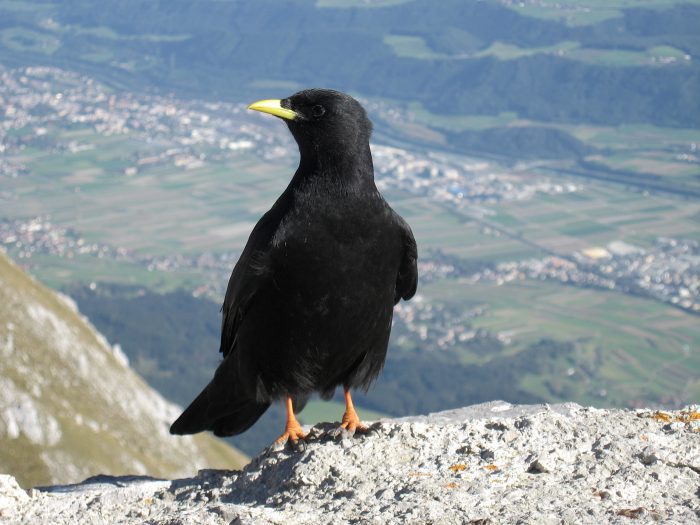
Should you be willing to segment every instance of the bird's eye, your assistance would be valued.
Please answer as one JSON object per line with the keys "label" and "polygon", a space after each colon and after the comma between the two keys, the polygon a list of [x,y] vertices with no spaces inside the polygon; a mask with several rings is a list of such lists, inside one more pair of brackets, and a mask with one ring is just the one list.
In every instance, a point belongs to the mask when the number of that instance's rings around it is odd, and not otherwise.
{"label": "bird's eye", "polygon": [[321,105],[314,105],[311,110],[313,117],[318,118],[322,117],[325,113],[325,108]]}

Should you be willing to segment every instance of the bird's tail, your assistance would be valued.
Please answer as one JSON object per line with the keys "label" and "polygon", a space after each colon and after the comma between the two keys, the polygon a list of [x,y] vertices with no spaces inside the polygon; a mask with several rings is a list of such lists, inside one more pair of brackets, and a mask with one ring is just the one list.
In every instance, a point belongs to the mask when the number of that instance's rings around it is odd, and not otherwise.
{"label": "bird's tail", "polygon": [[179,435],[192,434],[204,431],[213,431],[215,435],[222,437],[236,435],[245,431],[255,423],[269,407],[270,403],[259,403],[250,399],[239,400],[230,406],[225,406],[220,402],[213,402],[210,398],[209,387],[206,387],[170,427],[170,433]]}

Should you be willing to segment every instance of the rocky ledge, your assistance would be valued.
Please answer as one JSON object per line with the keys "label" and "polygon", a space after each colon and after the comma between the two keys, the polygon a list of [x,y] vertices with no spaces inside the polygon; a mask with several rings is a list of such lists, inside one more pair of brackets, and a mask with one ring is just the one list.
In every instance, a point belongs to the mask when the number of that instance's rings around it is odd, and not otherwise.
{"label": "rocky ledge", "polygon": [[76,485],[47,487],[23,491],[10,476],[0,476],[0,522],[13,523],[283,524],[310,523],[471,523],[478,524],[521,523],[614,523],[627,524],[659,522],[685,524],[700,522],[700,415],[697,407],[665,412],[646,410],[602,410],[570,404],[547,406],[514,406],[501,401],[426,416],[380,421],[373,426],[373,432],[365,436],[334,435],[332,425],[317,425],[303,450],[268,450],[259,455],[242,471],[203,470],[191,478],[170,481],[141,477],[95,477]]}

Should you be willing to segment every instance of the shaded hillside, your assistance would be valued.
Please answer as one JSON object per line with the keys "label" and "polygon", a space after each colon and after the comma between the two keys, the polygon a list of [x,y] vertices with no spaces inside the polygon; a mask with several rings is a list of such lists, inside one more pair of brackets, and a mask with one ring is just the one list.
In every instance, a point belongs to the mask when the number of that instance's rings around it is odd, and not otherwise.
{"label": "shaded hillside", "polygon": [[[112,341],[118,342],[130,360],[132,367],[152,386],[168,399],[182,406],[187,406],[210,380],[219,361],[220,307],[211,300],[194,298],[189,292],[181,291],[165,294],[157,294],[139,287],[125,287],[101,283],[96,291],[77,286],[70,288],[68,292],[100,331]],[[255,454],[268,445],[279,435],[285,417],[283,408],[275,404],[265,413],[252,430],[228,440],[247,454]]]}
{"label": "shaded hillside", "polygon": [[579,158],[591,153],[591,149],[582,142],[568,134],[557,129],[535,126],[531,127],[491,128],[480,132],[476,131],[466,131],[450,135],[450,144],[454,146],[461,151],[476,154],[484,153],[522,159],[575,158]]}
{"label": "shaded hillside", "polygon": [[[318,7],[314,0],[210,2],[128,0],[91,3],[77,1],[46,3],[22,10],[16,2],[0,5],[0,29],[7,28],[0,45],[0,60],[9,64],[52,64],[98,75],[112,84],[143,88],[147,86],[221,98],[278,95],[302,86],[323,85],[377,97],[419,102],[439,114],[467,113],[490,114],[511,111],[531,120],[612,124],[640,122],[668,126],[696,127],[700,106],[700,69],[695,62],[700,46],[697,29],[700,12],[698,5],[655,10],[627,9],[622,17],[581,28],[569,27],[563,22],[530,18],[495,2],[452,0],[418,0],[371,9]],[[672,46],[682,59],[662,67],[655,61],[629,62],[617,51],[645,53],[659,46]],[[548,48],[570,41],[577,45],[577,54],[559,53]],[[488,51],[497,43],[515,52],[504,55]],[[602,53],[611,60],[598,60]]]}
{"label": "shaded hillside", "polygon": [[79,313],[70,299],[57,295],[30,278],[0,253],[0,471],[12,474],[25,486],[41,484],[74,482],[97,473],[123,474],[132,473],[159,476],[189,475],[204,467],[234,468],[243,465],[247,458],[224,443],[206,435],[182,438],[168,435],[168,426],[179,410],[146,385],[129,367],[121,351],[112,347]]}

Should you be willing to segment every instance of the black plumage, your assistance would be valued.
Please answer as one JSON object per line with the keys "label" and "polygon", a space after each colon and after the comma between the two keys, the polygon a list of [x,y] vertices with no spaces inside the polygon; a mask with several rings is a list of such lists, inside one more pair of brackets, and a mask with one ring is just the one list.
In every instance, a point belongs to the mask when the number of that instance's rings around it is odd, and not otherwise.
{"label": "black plumage", "polygon": [[345,386],[347,399],[351,388],[368,388],[383,367],[390,333],[394,304],[415,294],[417,282],[417,248],[409,225],[388,205],[376,188],[369,142],[372,126],[362,106],[348,95],[333,90],[315,89],[302,91],[282,101],[262,101],[250,107],[283,117],[300,149],[300,164],[288,187],[256,225],[230,278],[224,302],[220,352],[224,355],[213,379],[171,427],[172,434],[189,434],[209,429],[221,437],[243,433],[259,418],[274,400],[288,398],[298,413],[314,391],[329,399],[339,385]]}

